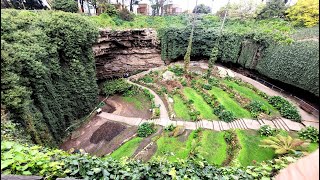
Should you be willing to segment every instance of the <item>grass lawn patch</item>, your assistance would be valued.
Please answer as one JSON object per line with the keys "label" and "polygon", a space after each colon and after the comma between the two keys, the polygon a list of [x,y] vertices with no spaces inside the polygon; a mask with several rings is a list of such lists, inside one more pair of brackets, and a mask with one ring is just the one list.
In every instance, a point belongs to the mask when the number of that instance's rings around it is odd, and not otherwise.
{"label": "grass lawn patch", "polygon": [[153,157],[153,158],[158,157],[165,157],[168,161],[173,162],[177,160],[178,158],[181,159],[187,159],[191,149],[192,142],[194,139],[194,131],[192,131],[188,137],[188,139],[186,141],[182,142],[179,140],[179,137],[170,137],[169,138],[168,133],[164,133],[157,141],[157,150]]}
{"label": "grass lawn patch", "polygon": [[271,115],[279,115],[279,113],[273,106],[269,104],[267,100],[258,95],[257,93],[250,89],[246,87],[240,86],[234,82],[229,82],[231,81],[224,80],[223,82],[227,85],[231,86],[232,87],[244,97],[249,98],[247,99],[259,101],[264,105],[269,108],[272,112],[271,111]]}
{"label": "grass lawn patch", "polygon": [[132,97],[130,96],[123,96],[122,98],[125,102],[132,103],[135,107],[136,109],[141,110],[145,109],[147,107],[148,110],[151,106],[151,103],[144,94],[141,93],[143,92],[139,92],[138,94]]}
{"label": "grass lawn patch", "polygon": [[230,97],[228,93],[217,87],[212,87],[212,90],[208,91],[210,94],[214,94],[217,98],[218,100],[225,108],[233,113],[235,117],[240,118],[250,118],[251,116],[250,112],[243,108],[234,100]]}
{"label": "grass lawn patch", "polygon": [[179,95],[174,95],[173,98],[174,99],[174,103],[173,108],[175,113],[178,119],[179,118],[180,118],[184,120],[189,120],[191,119],[188,113],[189,111],[188,107],[185,105]]}
{"label": "grass lawn patch", "polygon": [[123,157],[131,157],[135,151],[138,147],[140,142],[141,142],[143,138],[139,137],[136,137],[130,140],[125,143],[115,151],[111,154],[111,157],[115,159],[121,159]]}
{"label": "grass lawn patch", "polygon": [[308,152],[311,153],[313,152],[319,148],[319,144],[317,143],[310,143],[309,147],[308,148]]}
{"label": "grass lawn patch", "polygon": [[200,111],[200,117],[203,119],[211,119],[218,120],[218,117],[213,114],[213,110],[204,100],[201,95],[200,95],[193,89],[189,87],[185,87],[183,93],[184,91],[185,96],[190,100],[192,100],[194,101],[194,105],[197,110]]}
{"label": "grass lawn patch", "polygon": [[199,152],[210,164],[214,164],[221,165],[226,158],[227,156],[227,152],[226,154],[227,149],[227,145],[224,139],[224,136],[225,132],[223,131],[219,132],[217,131],[205,130],[203,131],[202,132],[202,137],[200,143],[201,144]]}
{"label": "grass lawn patch", "polygon": [[257,131],[249,130],[241,130],[237,129],[236,131],[241,147],[239,154],[237,158],[241,164],[242,166],[246,166],[253,165],[252,161],[255,160],[256,162],[260,162],[273,159],[275,154],[273,149],[260,147],[258,146],[261,144],[261,140],[267,138],[265,137],[261,137]]}

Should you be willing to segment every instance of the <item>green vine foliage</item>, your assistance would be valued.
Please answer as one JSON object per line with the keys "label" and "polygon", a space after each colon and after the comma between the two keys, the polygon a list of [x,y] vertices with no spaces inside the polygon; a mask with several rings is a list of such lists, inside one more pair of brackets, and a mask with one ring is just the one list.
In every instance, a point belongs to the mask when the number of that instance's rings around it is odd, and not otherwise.
{"label": "green vine foliage", "polygon": [[[41,146],[29,146],[10,141],[1,141],[1,174],[31,175],[39,175],[45,177],[45,179],[53,179],[65,177],[71,177],[81,179],[132,179],[136,180],[141,179],[249,179],[258,179],[275,176],[279,170],[283,168],[296,160],[289,157],[283,157],[270,161],[263,162],[254,166],[242,167],[218,167],[209,164],[204,160],[199,161],[190,159],[177,161],[178,162],[171,163],[163,159],[155,159],[143,164],[141,161],[123,159],[119,161],[113,159],[108,156],[100,158],[86,154],[68,154],[67,152],[60,150],[45,148]],[[232,138],[225,137],[231,144],[236,143]],[[230,152],[234,152],[235,144],[231,147]]]}
{"label": "green vine foliage", "polygon": [[10,10],[3,10],[1,13],[1,30],[1,102],[11,114],[11,118],[25,127],[26,131],[30,134],[34,142],[40,144],[55,145],[60,142],[66,133],[65,129],[77,120],[86,115],[91,111],[96,103],[96,98],[98,91],[95,74],[95,67],[92,49],[92,44],[97,38],[97,29],[84,17],[78,14],[48,11],[37,12]]}
{"label": "green vine foliage", "polygon": [[263,56],[258,63],[256,68],[260,73],[265,75],[271,78],[299,87],[312,93],[319,96],[319,46],[318,42],[314,41],[302,41],[300,42],[296,42],[290,45],[279,45],[275,44],[267,48],[263,54]]}
{"label": "green vine foliage", "polygon": [[[204,28],[198,25],[194,31],[194,35],[191,52],[191,57],[199,57],[210,58],[212,51],[216,44],[219,44],[217,57],[218,61],[237,63],[244,67],[256,70],[263,75],[292,85],[301,88],[319,96],[319,44],[314,40],[292,42],[294,40],[282,34],[289,34],[278,30],[273,31],[266,29],[263,31],[241,31],[242,27],[238,27],[238,32],[227,26],[226,29],[221,35],[216,28]],[[186,53],[190,28],[170,28],[159,29],[161,42],[161,56],[163,60],[175,60],[181,58]]]}

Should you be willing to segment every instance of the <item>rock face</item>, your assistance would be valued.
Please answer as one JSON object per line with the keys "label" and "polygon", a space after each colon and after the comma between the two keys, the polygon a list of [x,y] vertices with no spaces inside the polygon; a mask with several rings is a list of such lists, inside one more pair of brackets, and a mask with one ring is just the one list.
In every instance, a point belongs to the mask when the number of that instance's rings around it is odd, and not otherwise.
{"label": "rock face", "polygon": [[96,43],[93,47],[93,51],[95,56],[96,63],[97,79],[104,79],[116,77],[121,77],[128,72],[129,76],[138,72],[163,65],[165,64],[161,59],[159,43],[157,39],[157,35],[155,30],[149,29],[141,29],[137,30],[125,30],[121,31],[105,30],[100,30],[100,35]]}

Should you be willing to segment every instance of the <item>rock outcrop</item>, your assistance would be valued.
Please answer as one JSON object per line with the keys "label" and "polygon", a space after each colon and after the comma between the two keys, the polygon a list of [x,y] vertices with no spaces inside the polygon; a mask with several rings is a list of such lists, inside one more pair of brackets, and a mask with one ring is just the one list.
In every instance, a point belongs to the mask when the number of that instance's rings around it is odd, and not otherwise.
{"label": "rock outcrop", "polygon": [[121,77],[128,72],[129,76],[138,72],[163,65],[165,64],[161,59],[161,53],[157,36],[156,31],[151,29],[140,29],[138,30],[124,30],[120,31],[106,30],[100,30],[100,35],[96,43],[93,47],[93,51],[95,56],[96,62],[97,79],[104,79],[116,77]]}

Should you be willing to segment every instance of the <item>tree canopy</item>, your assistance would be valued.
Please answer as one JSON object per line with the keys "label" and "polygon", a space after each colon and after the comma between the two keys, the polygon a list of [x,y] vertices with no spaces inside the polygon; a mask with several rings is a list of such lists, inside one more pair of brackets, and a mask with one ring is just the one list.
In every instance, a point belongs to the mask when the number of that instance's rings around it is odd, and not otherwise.
{"label": "tree canopy", "polygon": [[197,5],[193,10],[193,13],[199,13],[206,14],[211,13],[211,8],[210,7],[203,4],[201,4]]}
{"label": "tree canopy", "polygon": [[303,26],[310,27],[314,26],[319,23],[319,1],[317,0],[298,0],[297,4],[296,4],[288,9],[286,12],[287,12],[287,17],[292,21],[294,25],[299,26]]}

